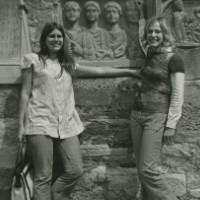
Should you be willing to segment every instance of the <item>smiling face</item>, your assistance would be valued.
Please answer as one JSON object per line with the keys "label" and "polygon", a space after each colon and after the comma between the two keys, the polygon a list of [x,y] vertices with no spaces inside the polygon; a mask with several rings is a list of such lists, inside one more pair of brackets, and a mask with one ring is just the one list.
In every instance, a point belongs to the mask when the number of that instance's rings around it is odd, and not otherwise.
{"label": "smiling face", "polygon": [[64,39],[62,34],[60,30],[56,29],[55,29],[49,33],[46,38],[46,46],[48,50],[49,54],[57,54],[61,49],[62,48]]}
{"label": "smiling face", "polygon": [[85,15],[86,13],[86,17],[89,22],[94,22],[98,20],[100,13],[99,11],[95,6],[91,5],[87,7],[86,11]]}
{"label": "smiling face", "polygon": [[149,46],[157,47],[161,45],[163,42],[164,38],[162,30],[159,22],[157,21],[154,22],[154,23],[150,25],[148,30],[147,31],[147,41]]}
{"label": "smiling face", "polygon": [[107,22],[111,24],[115,24],[119,22],[120,16],[119,11],[114,7],[109,7],[106,11],[106,15],[105,16],[107,20]]}

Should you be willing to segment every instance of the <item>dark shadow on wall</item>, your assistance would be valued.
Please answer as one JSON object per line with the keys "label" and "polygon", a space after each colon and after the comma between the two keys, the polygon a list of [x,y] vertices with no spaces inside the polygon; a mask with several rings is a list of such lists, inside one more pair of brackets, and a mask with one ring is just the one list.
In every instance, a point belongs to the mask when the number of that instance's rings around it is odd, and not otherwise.
{"label": "dark shadow on wall", "polygon": [[1,85],[0,88],[0,199],[3,200],[9,200],[10,198],[10,191],[12,179],[15,167],[16,159],[17,152],[19,143],[18,142],[17,138],[18,128],[18,106],[20,86],[18,85]]}

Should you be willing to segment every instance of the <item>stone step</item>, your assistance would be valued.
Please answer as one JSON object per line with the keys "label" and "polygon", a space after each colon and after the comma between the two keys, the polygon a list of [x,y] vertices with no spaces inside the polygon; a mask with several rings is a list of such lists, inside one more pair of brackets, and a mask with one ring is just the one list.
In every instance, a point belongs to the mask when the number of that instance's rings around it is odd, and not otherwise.
{"label": "stone step", "polygon": [[[96,199],[95,196],[96,196],[98,200],[102,200],[106,199],[113,200],[135,200],[136,193],[139,185],[136,169],[132,168],[126,168],[116,167],[112,168],[104,165],[100,165],[84,173],[83,178],[77,186],[72,196],[74,200],[79,199],[90,200]],[[169,184],[170,188],[174,192],[176,196],[181,196],[185,195],[186,191],[186,182],[184,174],[166,174],[162,176],[164,176]]]}
{"label": "stone step", "polygon": [[[81,145],[81,151],[83,156],[85,167],[85,173],[84,173],[82,185],[76,186],[78,187],[72,195],[74,200],[79,198],[77,197],[84,197],[84,200],[91,200],[95,198],[99,200],[107,199],[112,200],[134,199],[138,185],[136,169],[132,166],[128,166],[119,167],[120,162],[124,163],[127,159],[128,149],[124,148],[111,148],[107,145],[85,145]],[[16,152],[14,153],[13,148],[9,147],[1,152],[7,152],[4,157],[4,161],[0,166],[0,189],[3,191],[8,191],[10,187],[11,183],[14,166],[14,156]],[[185,187],[186,183],[184,174],[166,174],[165,176],[172,186],[175,193],[179,195],[183,194],[186,190]],[[92,161],[96,162],[95,164],[91,165]],[[89,162],[90,167],[86,166]],[[109,164],[113,162],[116,165]],[[12,158],[11,160],[7,158]],[[12,155],[12,157],[9,156]]]}
{"label": "stone step", "polygon": [[83,144],[85,145],[81,145],[81,150],[84,161],[89,163],[89,162],[93,161],[106,163],[109,167],[109,165],[113,166],[135,167],[135,160],[133,155],[128,148],[110,148],[107,144],[95,145],[91,145]]}
{"label": "stone step", "polygon": [[94,168],[89,171],[85,172],[83,177],[80,181],[72,195],[72,200],[80,199],[89,200],[107,200],[105,199],[113,200],[117,200],[130,199],[135,200],[135,197],[137,185],[137,176],[136,171],[135,169],[125,168],[109,168],[104,165],[100,165],[95,168]]}
{"label": "stone step", "polygon": [[[81,145],[81,150],[83,157],[85,168],[85,169],[89,169],[92,168],[100,163],[104,163],[109,166],[115,166],[134,167],[135,165],[134,160],[129,158],[131,157],[130,156],[127,148],[111,148],[107,145],[106,144],[100,145],[88,145],[84,144],[86,145]],[[16,161],[17,150],[17,146],[6,146],[0,150],[0,161],[1,159],[0,166],[0,188],[2,187],[6,187],[6,188],[10,186],[10,184],[14,170]]]}

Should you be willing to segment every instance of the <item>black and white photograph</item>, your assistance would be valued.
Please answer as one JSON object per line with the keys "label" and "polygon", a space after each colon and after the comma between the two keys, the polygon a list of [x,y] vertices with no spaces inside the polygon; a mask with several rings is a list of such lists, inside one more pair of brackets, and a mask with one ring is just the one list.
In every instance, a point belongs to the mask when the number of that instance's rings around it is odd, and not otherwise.
{"label": "black and white photograph", "polygon": [[0,0],[0,200],[200,200],[200,0]]}

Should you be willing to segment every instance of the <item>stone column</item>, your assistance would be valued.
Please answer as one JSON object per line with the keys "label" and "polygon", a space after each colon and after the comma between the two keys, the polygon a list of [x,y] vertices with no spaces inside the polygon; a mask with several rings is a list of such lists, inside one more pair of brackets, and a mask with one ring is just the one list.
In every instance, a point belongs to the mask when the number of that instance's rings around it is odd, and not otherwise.
{"label": "stone column", "polygon": [[144,0],[145,5],[145,9],[146,17],[147,18],[154,16],[162,14],[161,13],[161,2],[162,4],[161,0]]}

